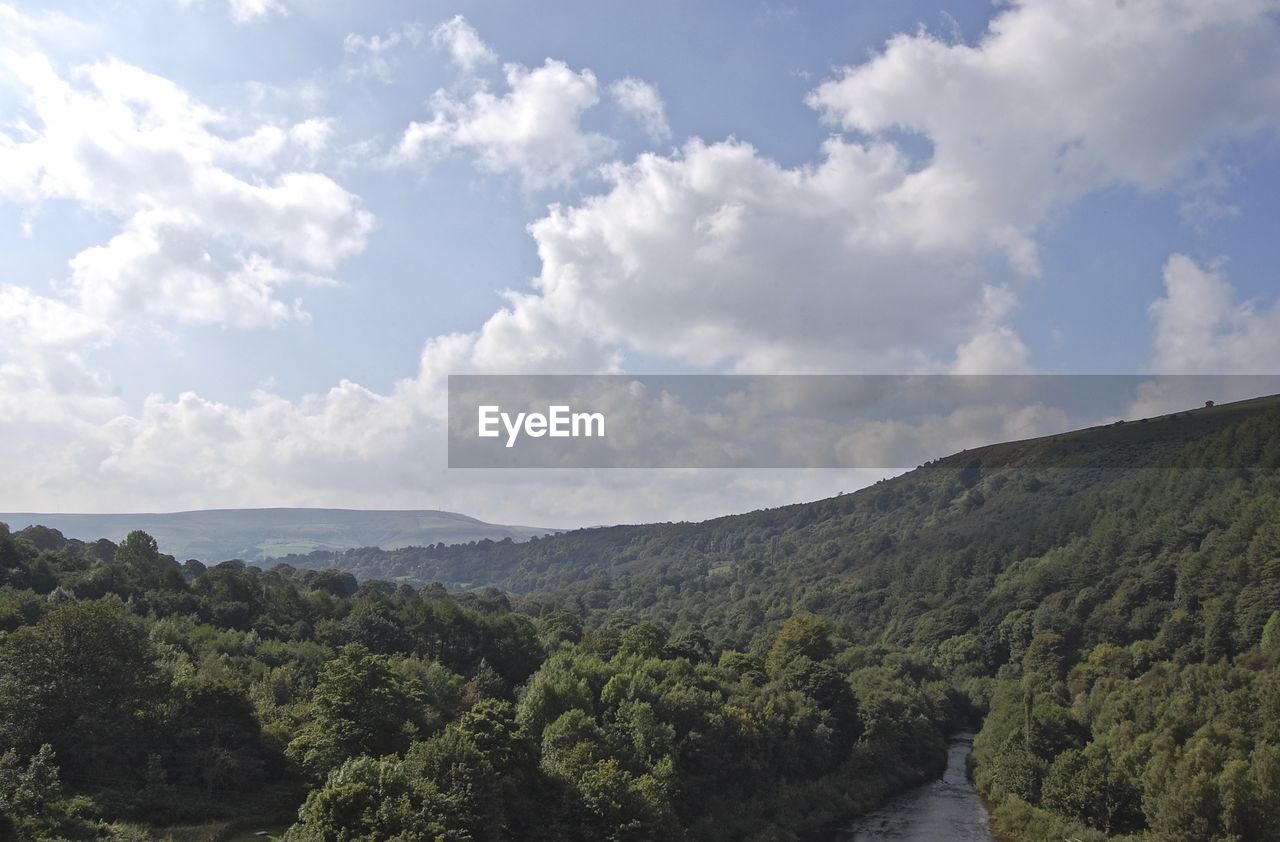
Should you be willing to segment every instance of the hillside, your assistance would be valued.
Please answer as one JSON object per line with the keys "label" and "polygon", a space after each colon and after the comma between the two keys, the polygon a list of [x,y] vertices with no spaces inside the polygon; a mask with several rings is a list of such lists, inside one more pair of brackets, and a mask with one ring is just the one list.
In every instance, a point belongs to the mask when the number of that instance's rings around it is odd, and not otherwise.
{"label": "hillside", "polygon": [[[0,757],[0,823],[67,838],[101,838],[130,820],[157,823],[253,814],[296,818],[288,839],[393,838],[716,840],[805,838],[940,770],[946,732],[982,723],[973,747],[974,777],[1002,840],[1280,842],[1280,465],[1280,398],[1268,398],[970,450],[849,495],[709,521],[590,529],[538,538],[296,555],[266,571],[245,564],[177,565],[141,532],[117,546],[66,541],[52,532],[0,530],[0,740],[17,747]],[[473,586],[451,598],[440,586],[405,587],[435,580]]]}
{"label": "hillside", "polygon": [[683,634],[704,634],[715,651],[763,652],[788,617],[818,615],[847,647],[838,662],[858,673],[904,650],[951,684],[954,703],[986,718],[974,748],[976,781],[993,806],[995,824],[1005,839],[1096,839],[1121,834],[1164,840],[1280,839],[1280,644],[1280,399],[1272,397],[957,453],[894,479],[836,498],[708,521],[580,530],[515,545],[500,543],[350,553],[292,561],[339,566],[362,575],[497,586],[526,595],[519,605],[535,615],[564,607],[607,629],[647,620]]}
{"label": "hillside", "polygon": [[[724,591],[740,576],[759,588],[759,577],[775,577],[779,568],[793,568],[804,580],[829,584],[829,576],[846,574],[902,556],[924,557],[971,537],[1028,553],[1085,524],[1072,518],[1088,516],[1076,495],[1096,494],[1140,475],[1158,476],[1196,456],[1190,449],[1251,419],[1280,410],[1280,395],[1014,442],[999,443],[945,457],[900,476],[843,496],[705,521],[612,526],[568,531],[518,544],[496,540],[445,546],[406,546],[392,551],[370,546],[338,552],[317,551],[286,558],[293,566],[343,569],[361,578],[466,587],[494,586],[523,595],[568,587],[589,590],[604,581],[632,583],[657,572],[697,576],[708,591]],[[814,565],[807,550],[823,545],[821,562]],[[604,607],[598,595],[587,601],[590,607]],[[736,601],[712,600],[719,606]]]}
{"label": "hillside", "polygon": [[413,545],[450,544],[481,540],[524,540],[551,530],[491,524],[461,514],[432,510],[389,511],[309,508],[264,508],[207,510],[170,513],[105,514],[0,513],[0,520],[16,531],[37,524],[61,531],[64,535],[86,541],[106,538],[117,542],[137,528],[154,536],[164,551],[181,560],[194,559],[210,563],[237,558],[254,563],[295,553],[343,551],[355,547],[399,548]]}

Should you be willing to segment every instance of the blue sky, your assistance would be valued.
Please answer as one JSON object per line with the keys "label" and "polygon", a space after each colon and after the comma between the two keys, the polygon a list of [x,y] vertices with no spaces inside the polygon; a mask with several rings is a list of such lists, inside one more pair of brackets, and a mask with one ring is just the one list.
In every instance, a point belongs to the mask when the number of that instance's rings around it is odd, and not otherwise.
{"label": "blue sky", "polygon": [[212,506],[315,505],[452,508],[489,519],[556,524],[697,517],[844,491],[871,478],[836,472],[465,475],[443,469],[443,376],[454,372],[1274,372],[1280,356],[1275,267],[1280,257],[1280,10],[1268,0],[758,3],[351,3],[302,0],[160,0],[156,2],[0,5],[0,440],[7,469],[0,510],[131,510]]}

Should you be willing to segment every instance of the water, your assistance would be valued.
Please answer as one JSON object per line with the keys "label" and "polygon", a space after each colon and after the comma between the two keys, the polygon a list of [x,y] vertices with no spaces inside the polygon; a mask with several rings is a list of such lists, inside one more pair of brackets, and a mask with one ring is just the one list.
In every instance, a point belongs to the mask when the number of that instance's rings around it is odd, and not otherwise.
{"label": "water", "polygon": [[958,734],[953,736],[948,749],[948,763],[942,779],[916,788],[894,799],[875,811],[863,816],[843,830],[838,837],[842,842],[873,842],[877,840],[905,840],[909,842],[996,842],[988,826],[986,810],[966,774],[966,760],[971,750],[973,734]]}

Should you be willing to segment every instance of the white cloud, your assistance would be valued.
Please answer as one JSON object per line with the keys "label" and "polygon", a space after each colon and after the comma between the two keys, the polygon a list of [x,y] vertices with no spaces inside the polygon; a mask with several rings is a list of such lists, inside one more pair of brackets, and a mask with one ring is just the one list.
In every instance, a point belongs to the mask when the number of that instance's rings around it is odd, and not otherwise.
{"label": "white cloud", "polygon": [[378,35],[364,36],[352,33],[346,36],[343,43],[344,51],[354,59],[345,66],[345,72],[351,77],[372,76],[384,82],[391,82],[395,60],[395,53],[405,46],[418,47],[426,37],[425,29],[421,23],[410,23],[383,36]]}
{"label": "white cloud", "polygon": [[431,99],[432,117],[428,122],[411,122],[389,160],[395,163],[435,160],[455,152],[469,155],[480,169],[490,173],[519,175],[524,188],[532,190],[568,184],[579,170],[598,161],[614,149],[613,141],[601,134],[582,131],[581,115],[599,102],[598,81],[590,70],[575,72],[562,62],[549,59],[542,66],[532,69],[509,63],[504,69],[507,92],[499,97],[484,88],[460,99],[442,88]]}
{"label": "white cloud", "polygon": [[232,19],[238,23],[247,23],[278,15],[287,15],[287,9],[284,3],[279,0],[229,0],[229,8]]}
{"label": "white cloud", "polygon": [[[1128,184],[1146,190],[1181,189],[1222,140],[1273,127],[1280,112],[1280,65],[1272,46],[1280,36],[1269,2],[1105,2],[1028,0],[1001,11],[978,46],[942,42],[924,32],[892,38],[882,53],[815,89],[808,102],[853,137],[830,139],[813,165],[784,169],[741,141],[690,142],[675,156],[647,155],[608,167],[609,189],[574,206],[558,206],[530,227],[543,265],[532,294],[511,296],[511,305],[471,337],[477,365],[559,366],[576,356],[491,349],[546,348],[573,336],[575,347],[595,347],[598,361],[630,351],[744,371],[1023,370],[1029,366],[1027,349],[1007,321],[1022,281],[1039,273],[1037,236],[1048,219],[1090,191]],[[407,134],[401,151],[453,144],[459,122],[440,115]],[[900,131],[918,134],[932,145],[926,160],[914,160],[895,141]],[[999,288],[1005,303],[993,310],[990,290]]]}
{"label": "white cloud", "polygon": [[1273,47],[1278,34],[1273,2],[1149,0],[1121,4],[1096,0],[1025,0],[999,15],[978,47],[945,43],[925,34],[895,37],[882,54],[816,89],[809,100],[829,121],[848,131],[873,133],[899,129],[922,134],[933,143],[933,159],[889,198],[905,223],[913,219],[921,239],[964,239],[981,230],[1007,229],[1012,247],[1025,248],[1049,212],[1108,184],[1129,184],[1147,190],[1166,188],[1185,176],[1220,139],[1274,126],[1280,99],[1280,70]]}
{"label": "white cloud", "polygon": [[148,211],[137,214],[108,244],[87,249],[72,258],[70,288],[83,311],[109,320],[150,316],[160,323],[213,324],[241,328],[273,327],[289,321],[307,320],[297,301],[289,305],[276,297],[276,287],[291,282],[323,282],[327,280],[284,270],[270,258],[257,253],[220,258],[209,253],[207,238],[198,219],[171,211]]}
{"label": "white cloud", "polygon": [[[297,316],[296,304],[279,301],[273,290],[285,280],[307,280],[312,272],[329,272],[343,259],[362,250],[373,220],[354,197],[326,175],[311,171],[281,171],[281,166],[313,159],[322,152],[332,128],[318,117],[290,126],[263,125],[248,135],[229,138],[220,133],[228,118],[194,100],[172,82],[116,60],[83,68],[75,74],[89,84],[78,88],[62,78],[43,55],[31,50],[0,58],[27,97],[30,115],[15,136],[0,134],[0,197],[33,204],[50,199],[68,199],[122,219],[125,229],[107,245],[87,249],[72,260],[73,277],[67,289],[95,317],[149,314],[241,326],[270,325]],[[245,255],[241,258],[217,258],[219,252]]]}
{"label": "white cloud", "polygon": [[911,465],[916,462],[999,441],[1021,440],[1060,432],[1081,420],[1073,418],[1062,408],[1037,402],[1032,404],[1002,404],[958,407],[952,411],[911,421],[889,420],[861,425],[839,443],[840,456],[849,464],[868,465]]}
{"label": "white cloud", "polygon": [[[113,394],[112,377],[94,364],[94,353],[139,325],[215,324],[236,328],[268,327],[307,318],[297,300],[280,295],[285,287],[329,282],[320,275],[363,248],[373,221],[355,197],[322,173],[291,168],[322,156],[332,125],[321,117],[290,124],[265,123],[242,133],[234,130],[237,120],[198,102],[172,82],[113,59],[61,74],[39,47],[40,29],[28,26],[0,52],[0,83],[16,89],[22,108],[0,132],[0,199],[31,209],[53,200],[67,201],[122,226],[107,243],[85,249],[69,260],[69,273],[48,295],[13,283],[0,285],[0,419],[15,459],[20,452],[28,484],[15,484],[14,495],[46,482],[57,500],[84,477],[99,476],[129,418],[127,405]],[[193,448],[205,428],[190,425],[170,433]]]}
{"label": "white cloud", "polygon": [[497,61],[497,55],[485,44],[476,31],[465,19],[462,15],[457,15],[451,19],[437,26],[430,34],[432,43],[436,48],[447,51],[452,62],[464,73],[471,74],[482,65]]}
{"label": "white cloud", "polygon": [[1004,323],[1016,306],[1016,298],[1008,289],[988,286],[983,289],[982,311],[973,336],[956,349],[956,357],[952,369],[955,374],[1010,374],[1030,371],[1029,351],[1018,335]]}
{"label": "white cloud", "polygon": [[11,349],[21,346],[28,348],[78,349],[104,343],[112,334],[105,324],[80,310],[59,300],[38,295],[25,288],[12,285],[0,286],[0,322],[3,326],[4,347]]}
{"label": "white cloud", "polygon": [[[828,140],[812,164],[785,168],[739,140],[691,141],[673,155],[648,154],[610,166],[602,193],[554,208],[530,227],[542,265],[531,290],[509,293],[506,306],[475,331],[434,338],[424,346],[419,370],[383,395],[345,380],[327,393],[296,401],[263,392],[242,408],[187,393],[130,410],[105,397],[72,406],[20,367],[1,367],[0,409],[29,424],[13,435],[46,483],[0,489],[26,506],[109,499],[115,507],[274,504],[434,505],[550,523],[668,516],[674,499],[691,515],[827,493],[853,482],[846,475],[688,474],[504,474],[501,502],[484,473],[442,478],[443,385],[448,372],[616,371],[628,352],[744,371],[966,371],[1025,366],[1027,351],[1008,323],[1022,281],[1038,273],[1037,237],[1047,221],[1087,192],[1121,184],[1151,191],[1179,188],[1221,141],[1273,127],[1280,95],[1275,4],[1243,0],[1027,1],[1000,10],[987,36],[975,46],[947,43],[923,34],[897,37],[879,54],[815,90],[810,103],[847,135]],[[118,215],[127,224],[149,211],[196,215],[218,249],[223,275],[236,271],[236,254],[271,258],[271,265],[323,272],[362,247],[370,222],[352,195],[317,173],[274,173],[278,135],[239,144],[223,139],[218,115],[151,77],[90,70],[90,89],[76,89],[35,62],[9,67],[29,84],[38,127],[0,140],[0,192],[15,197],[65,196]],[[608,139],[583,131],[580,118],[601,96],[595,75],[550,60],[540,68],[506,67],[506,91],[437,92],[429,120],[411,125],[396,153],[403,162],[464,154],[488,172],[516,174],[529,187],[563,184],[610,152]],[[1173,260],[1166,272],[1167,296],[1156,306],[1158,367],[1199,370],[1260,365],[1275,360],[1276,310],[1240,304],[1219,274]],[[277,275],[259,273],[218,299],[225,312],[250,305],[267,324],[294,311],[274,294]],[[1005,417],[950,418],[928,434],[947,439]],[[901,130],[920,135],[933,151],[918,161],[894,141]],[[1019,432],[1059,420],[1034,410],[1013,419]],[[20,305],[30,321],[59,318],[44,300]],[[123,269],[106,291],[135,294]],[[179,319],[189,300],[176,295],[163,306]],[[168,255],[176,247],[157,234],[155,249],[137,253]],[[96,343],[100,323],[71,329]]]}
{"label": "white cloud", "polygon": [[[229,15],[234,22],[241,25],[258,22],[276,16],[288,16],[288,9],[286,3],[281,0],[227,0],[227,8]],[[187,8],[204,6],[206,0],[172,0],[181,6]]]}
{"label": "white cloud", "polygon": [[1254,301],[1238,301],[1236,291],[1219,270],[1203,267],[1185,255],[1175,253],[1167,260],[1163,273],[1165,295],[1153,303],[1150,309],[1156,324],[1152,370],[1163,373],[1194,374],[1259,374],[1280,371],[1280,302],[1264,308]]}
{"label": "white cloud", "polygon": [[91,399],[104,393],[106,378],[86,362],[84,353],[111,343],[115,334],[110,324],[60,300],[36,294],[26,288],[0,284],[0,421],[20,417],[39,417],[40,410],[55,406],[59,411],[43,420],[79,414],[74,405],[62,405],[63,398],[85,396]]}
{"label": "white cloud", "polygon": [[671,131],[667,121],[664,104],[655,86],[634,77],[627,77],[612,84],[609,89],[610,93],[622,109],[637,119],[653,141],[658,142],[669,140],[671,136]]}

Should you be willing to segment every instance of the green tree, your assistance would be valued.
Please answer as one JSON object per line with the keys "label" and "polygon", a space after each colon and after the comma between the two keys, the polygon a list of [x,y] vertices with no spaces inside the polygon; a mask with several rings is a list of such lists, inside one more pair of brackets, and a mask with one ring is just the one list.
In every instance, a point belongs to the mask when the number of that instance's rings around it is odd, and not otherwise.
{"label": "green tree", "polygon": [[95,601],[74,602],[55,606],[36,625],[23,627],[0,639],[0,741],[27,753],[33,752],[43,743],[51,744],[69,773],[100,775],[141,772],[144,726],[160,697],[161,685],[155,663],[155,652],[140,621],[131,616],[115,596]]}
{"label": "green tree", "polygon": [[820,662],[825,660],[831,656],[832,650],[829,629],[825,621],[811,614],[797,614],[789,619],[780,630],[769,651],[765,664],[767,670],[770,675],[776,675],[785,664],[801,656]]}
{"label": "green tree", "polygon": [[314,716],[304,731],[289,745],[289,752],[314,776],[319,778],[345,760],[363,754],[375,756],[403,752],[416,735],[420,701],[405,685],[385,655],[376,655],[360,644],[348,644],[323,669],[312,697]]}
{"label": "green tree", "polygon": [[1270,654],[1280,654],[1280,611],[1273,611],[1264,627],[1260,642],[1260,646],[1263,652]]}

